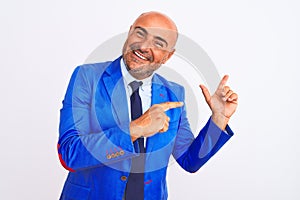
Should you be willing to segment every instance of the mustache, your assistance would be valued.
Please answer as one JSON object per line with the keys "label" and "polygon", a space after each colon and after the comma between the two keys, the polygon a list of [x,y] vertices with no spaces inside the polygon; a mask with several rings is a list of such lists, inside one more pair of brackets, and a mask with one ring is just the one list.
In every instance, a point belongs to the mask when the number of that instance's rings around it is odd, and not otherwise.
{"label": "mustache", "polygon": [[131,44],[129,47],[130,51],[136,51],[143,55],[145,57],[151,62],[153,61],[153,57],[151,53],[150,48],[143,48],[143,50],[139,44]]}

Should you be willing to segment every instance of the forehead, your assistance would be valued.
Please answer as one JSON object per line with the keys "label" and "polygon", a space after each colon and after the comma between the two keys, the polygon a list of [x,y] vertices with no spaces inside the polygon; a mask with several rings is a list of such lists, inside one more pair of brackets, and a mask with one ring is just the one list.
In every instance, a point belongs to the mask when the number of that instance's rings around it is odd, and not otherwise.
{"label": "forehead", "polygon": [[172,38],[173,35],[176,35],[176,32],[174,30],[166,29],[158,27],[154,27],[140,26],[139,25],[137,26],[132,27],[133,30],[140,30],[144,31],[148,34],[155,36],[165,37],[168,38]]}

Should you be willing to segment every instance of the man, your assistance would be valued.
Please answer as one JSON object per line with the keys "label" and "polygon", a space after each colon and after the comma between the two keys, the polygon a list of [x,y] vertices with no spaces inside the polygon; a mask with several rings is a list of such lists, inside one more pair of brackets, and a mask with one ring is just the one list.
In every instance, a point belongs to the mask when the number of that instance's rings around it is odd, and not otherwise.
{"label": "man", "polygon": [[190,172],[195,172],[223,146],[233,134],[227,125],[230,118],[236,109],[238,96],[225,84],[229,76],[224,76],[215,92],[212,96],[204,85],[200,86],[207,103],[212,110],[212,114],[207,123],[195,139],[192,133],[186,115],[186,109],[184,103],[184,90],[182,86],[168,81],[154,72],[173,55],[178,34],[176,26],[172,20],[164,14],[156,12],[148,12],[139,16],[130,28],[127,39],[123,48],[122,56],[112,62],[89,64],[77,67],[72,75],[61,110],[60,133],[58,144],[58,152],[62,165],[70,171],[64,186],[61,199],[95,200],[105,199],[112,200],[167,199],[166,175],[169,158],[173,156],[182,168]]}

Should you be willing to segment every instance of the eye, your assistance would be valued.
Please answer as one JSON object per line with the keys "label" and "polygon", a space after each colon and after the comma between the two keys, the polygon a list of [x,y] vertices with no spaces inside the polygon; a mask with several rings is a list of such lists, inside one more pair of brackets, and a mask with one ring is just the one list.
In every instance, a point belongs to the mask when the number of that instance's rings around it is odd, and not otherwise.
{"label": "eye", "polygon": [[158,40],[155,40],[154,43],[155,47],[160,48],[164,48],[164,43]]}
{"label": "eye", "polygon": [[146,37],[145,36],[145,33],[141,31],[137,31],[136,33],[137,37],[142,38]]}

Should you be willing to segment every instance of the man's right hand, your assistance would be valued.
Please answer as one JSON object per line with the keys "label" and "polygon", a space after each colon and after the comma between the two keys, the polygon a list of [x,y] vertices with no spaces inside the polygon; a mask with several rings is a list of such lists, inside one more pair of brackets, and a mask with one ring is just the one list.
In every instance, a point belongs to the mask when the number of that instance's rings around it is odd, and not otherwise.
{"label": "man's right hand", "polygon": [[156,104],[150,107],[145,113],[135,120],[130,123],[130,134],[133,142],[134,141],[140,137],[149,137],[159,132],[165,132],[168,130],[170,118],[164,112],[170,109],[181,107],[183,106],[183,102],[165,102],[160,104]]}

